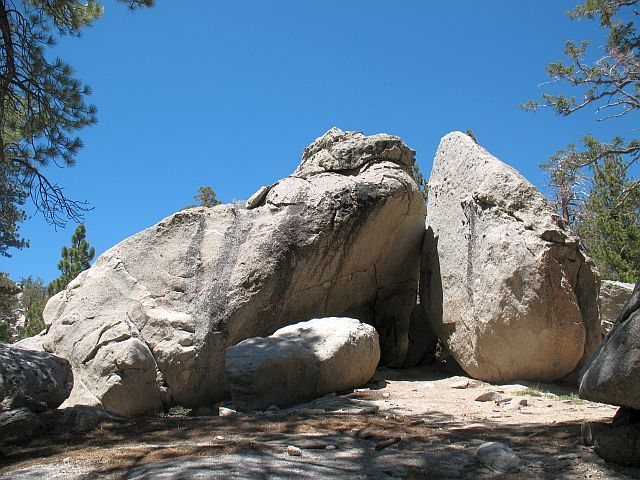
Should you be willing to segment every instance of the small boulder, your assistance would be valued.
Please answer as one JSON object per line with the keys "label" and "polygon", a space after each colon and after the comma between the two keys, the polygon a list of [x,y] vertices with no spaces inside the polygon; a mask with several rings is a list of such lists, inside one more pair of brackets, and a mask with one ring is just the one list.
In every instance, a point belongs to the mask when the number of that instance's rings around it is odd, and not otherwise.
{"label": "small boulder", "polygon": [[504,473],[515,473],[520,470],[521,462],[518,456],[514,453],[512,449],[504,444],[499,442],[489,442],[483,444],[478,448],[477,455],[479,461],[484,465],[490,469]]}
{"label": "small boulder", "polygon": [[631,296],[634,288],[634,284],[607,280],[602,280],[599,297],[602,331],[603,335],[608,334],[620,313]]}
{"label": "small boulder", "polygon": [[610,424],[599,422],[587,422],[582,425],[581,430],[582,441],[587,445],[593,446],[600,457],[610,462],[633,467],[640,467],[640,411],[620,408]]}
{"label": "small boulder", "polygon": [[640,467],[640,426],[628,425],[623,425],[600,431],[594,438],[594,447],[599,456],[605,460],[617,464],[634,467]]}
{"label": "small boulder", "polygon": [[38,411],[41,405],[51,409],[57,408],[69,395],[73,386],[73,375],[69,362],[50,353],[25,350],[8,345],[0,343],[0,409],[7,410],[22,407],[33,407]]}
{"label": "small boulder", "polygon": [[579,396],[585,399],[640,410],[640,388],[638,388],[638,378],[640,378],[640,280],[635,286],[632,296],[627,303],[602,344],[585,365],[581,373]]}
{"label": "small boulder", "polygon": [[373,377],[380,358],[380,350],[378,336],[374,328],[355,319],[334,317],[316,319],[282,328],[267,338],[251,338],[225,350],[226,380],[233,402],[241,410],[263,410],[273,405],[284,407],[316,398],[328,393],[363,386]]}

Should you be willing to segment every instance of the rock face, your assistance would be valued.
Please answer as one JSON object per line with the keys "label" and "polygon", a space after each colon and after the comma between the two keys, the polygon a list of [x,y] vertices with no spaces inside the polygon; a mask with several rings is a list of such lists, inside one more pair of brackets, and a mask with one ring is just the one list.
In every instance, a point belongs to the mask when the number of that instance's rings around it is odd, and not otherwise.
{"label": "rock face", "polygon": [[603,280],[601,284],[599,299],[600,303],[600,309],[602,330],[603,336],[609,333],[615,321],[622,311],[625,305],[631,296],[634,288],[633,284],[607,280]]}
{"label": "rock face", "polygon": [[68,361],[45,352],[37,352],[25,350],[0,343],[0,411],[26,407],[36,410],[56,408],[69,396],[73,385],[73,376],[71,367]]}
{"label": "rock face", "polygon": [[640,390],[637,385],[640,377],[640,280],[635,286],[633,293],[614,325],[612,329],[598,349],[583,367],[579,391],[579,397],[590,400],[640,410]]}
{"label": "rock face", "polygon": [[337,392],[364,385],[373,377],[380,358],[379,340],[375,329],[355,319],[345,318],[321,318],[284,327],[267,338],[250,338],[226,350],[226,379],[233,402],[238,409],[245,411],[266,409],[272,405],[284,407],[310,400],[332,392]]}
{"label": "rock face", "polygon": [[156,412],[173,403],[193,407],[210,404],[224,395],[224,349],[250,337],[267,336],[283,326],[317,317],[350,316],[375,326],[380,336],[384,363],[401,364],[407,345],[408,324],[417,289],[420,249],[424,228],[425,205],[410,173],[415,154],[397,137],[382,134],[372,136],[332,129],[305,149],[302,161],[294,174],[253,196],[250,209],[231,205],[186,209],[112,247],[63,291],[48,302],[43,316],[49,327],[43,341],[44,348],[71,360],[77,380],[67,405],[100,406],[120,414],[135,415]]}
{"label": "rock face", "polygon": [[461,367],[473,377],[492,382],[503,382],[518,379],[551,381],[569,374],[595,349],[601,340],[597,300],[599,279],[592,263],[580,249],[577,237],[567,229],[535,187],[513,169],[498,160],[464,134],[456,132],[444,137],[439,145],[429,183],[430,190],[424,253],[426,260],[421,279],[420,296],[435,332],[444,342]]}

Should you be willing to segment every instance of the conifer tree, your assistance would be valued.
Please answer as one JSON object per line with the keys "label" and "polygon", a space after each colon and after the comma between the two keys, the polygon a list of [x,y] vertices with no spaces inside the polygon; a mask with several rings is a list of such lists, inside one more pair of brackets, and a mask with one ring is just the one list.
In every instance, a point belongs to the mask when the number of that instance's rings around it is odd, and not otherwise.
{"label": "conifer tree", "polygon": [[19,333],[20,338],[30,337],[39,333],[46,327],[43,318],[43,313],[48,297],[47,290],[42,279],[30,277],[21,279],[20,284],[21,291],[20,308],[25,318],[25,323]]}
{"label": "conifer tree", "polygon": [[[549,63],[547,73],[553,83],[569,85],[572,89],[570,94],[551,92],[543,93],[541,101],[529,101],[522,106],[526,110],[535,111],[546,106],[561,116],[568,116],[582,110],[592,108],[598,116],[598,120],[612,120],[637,115],[640,110],[640,38],[633,20],[640,14],[640,0],[584,0],[567,14],[573,19],[598,19],[601,28],[607,33],[607,42],[602,48],[602,55],[595,59],[587,41],[579,42],[567,41],[565,45],[565,61]],[[591,135],[585,135],[582,140],[585,148],[577,155],[581,166],[586,166],[612,155],[621,155],[628,165],[640,160],[640,139],[625,140],[621,134],[606,142],[601,142]],[[637,188],[640,184],[631,184],[630,188]]]}
{"label": "conifer tree", "polygon": [[61,272],[61,276],[49,284],[47,288],[48,295],[52,296],[61,291],[80,273],[90,267],[90,263],[95,254],[95,250],[86,239],[86,227],[82,223],[76,229],[71,239],[71,247],[63,246],[61,254],[62,258],[58,264],[58,268]]}
{"label": "conifer tree", "polygon": [[628,189],[632,182],[628,177],[626,165],[620,155],[610,155],[591,166],[593,176],[591,190],[586,198],[584,208],[584,217],[578,226],[577,231],[588,248],[603,278],[607,279],[634,283],[640,276],[640,192],[636,189]]}
{"label": "conifer tree", "polygon": [[412,171],[413,177],[423,198],[425,202],[427,202],[428,196],[428,181],[424,177],[420,170],[419,166],[416,161],[412,167]]}
{"label": "conifer tree", "polygon": [[[18,224],[26,219],[22,206],[28,197],[49,223],[63,226],[68,218],[80,222],[87,205],[67,198],[62,188],[43,173],[44,167],[52,162],[59,166],[72,166],[82,143],[76,132],[96,122],[96,108],[85,101],[91,90],[76,78],[72,67],[59,59],[52,60],[47,53],[58,36],[79,36],[82,29],[92,24],[103,12],[103,6],[95,0],[0,0],[0,255],[6,255],[7,249],[28,246],[18,231]],[[132,8],[152,6],[154,0],[117,0]]]}
{"label": "conifer tree", "polygon": [[199,193],[193,197],[199,204],[198,206],[210,207],[222,204],[216,197],[216,193],[212,187],[208,186],[201,186],[198,190]]}
{"label": "conifer tree", "polygon": [[552,195],[551,201],[557,212],[574,229],[579,223],[583,215],[587,179],[581,170],[582,165],[574,144],[570,144],[566,150],[560,149],[544,163],[539,166],[545,171],[549,179],[548,187],[550,188]]}
{"label": "conifer tree", "polygon": [[20,291],[17,285],[10,279],[6,273],[0,272],[0,342],[11,342],[13,327],[17,319],[17,314],[18,300],[17,295]]}

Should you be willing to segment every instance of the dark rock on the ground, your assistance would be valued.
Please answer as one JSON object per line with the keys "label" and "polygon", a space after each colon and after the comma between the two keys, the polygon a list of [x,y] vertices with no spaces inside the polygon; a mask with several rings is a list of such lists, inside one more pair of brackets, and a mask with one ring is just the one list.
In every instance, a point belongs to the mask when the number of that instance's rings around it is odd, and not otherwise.
{"label": "dark rock on the ground", "polygon": [[0,343],[0,409],[7,410],[23,407],[27,407],[37,410],[41,410],[43,405],[47,408],[57,408],[69,395],[73,386],[73,376],[71,367],[68,361],[49,353],[26,350]]}
{"label": "dark rock on the ground", "polygon": [[633,425],[621,425],[599,431],[594,439],[594,446],[596,451],[604,460],[622,465],[636,467],[640,467],[640,427]]}
{"label": "dark rock on the ground", "polygon": [[5,444],[14,443],[19,444],[29,440],[37,433],[44,428],[44,424],[37,414],[26,408],[20,408],[5,412],[0,413],[0,445]]}
{"label": "dark rock on the ground", "polygon": [[505,473],[517,473],[520,469],[521,461],[511,448],[499,442],[490,442],[482,444],[478,449],[477,454],[478,461],[490,469]]}
{"label": "dark rock on the ground", "polygon": [[607,461],[625,466],[640,467],[640,411],[632,409],[620,408],[610,424],[599,422],[585,422],[580,429],[583,442],[587,445],[593,445],[599,456]]}

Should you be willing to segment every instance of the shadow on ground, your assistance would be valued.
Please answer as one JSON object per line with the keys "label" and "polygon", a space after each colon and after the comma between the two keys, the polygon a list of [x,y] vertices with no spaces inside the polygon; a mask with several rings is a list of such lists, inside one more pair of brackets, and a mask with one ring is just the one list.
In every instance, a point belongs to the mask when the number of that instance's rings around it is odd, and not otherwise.
{"label": "shadow on ground", "polygon": [[[298,408],[268,414],[248,414],[226,417],[151,417],[134,419],[121,423],[105,423],[92,432],[84,434],[53,431],[26,444],[3,447],[0,462],[0,479],[70,478],[74,479],[237,478],[275,479],[286,478],[343,478],[352,480],[361,478],[498,479],[555,479],[562,478],[623,479],[640,478],[640,471],[606,463],[579,442],[580,423],[506,425],[487,420],[469,423],[442,412],[434,411],[423,415],[405,416],[378,412],[367,402],[354,397],[330,396]],[[481,443],[496,441],[509,445],[523,462],[520,472],[510,475],[490,470],[478,461],[476,452]],[[299,447],[302,456],[293,456],[288,453],[288,446]]]}

